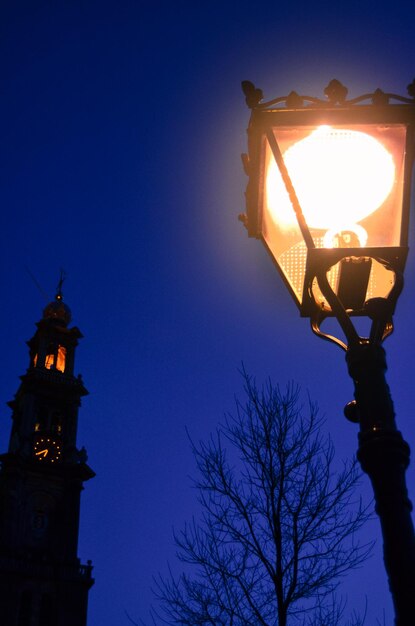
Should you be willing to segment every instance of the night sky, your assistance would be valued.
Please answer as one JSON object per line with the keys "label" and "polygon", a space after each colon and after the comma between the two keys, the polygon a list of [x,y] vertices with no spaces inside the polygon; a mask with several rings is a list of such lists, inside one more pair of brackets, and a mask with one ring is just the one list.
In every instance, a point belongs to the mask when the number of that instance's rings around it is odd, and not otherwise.
{"label": "night sky", "polygon": [[[83,562],[92,558],[96,583],[90,593],[88,626],[116,626],[129,623],[125,611],[135,620],[146,620],[152,601],[152,577],[176,564],[172,533],[199,511],[190,477],[194,469],[186,428],[195,440],[208,438],[241,393],[240,363],[260,382],[269,377],[282,386],[294,379],[319,405],[336,448],[338,462],[355,454],[358,429],[343,418],[343,406],[352,398],[353,390],[341,350],[314,337],[296,309],[260,242],[249,240],[237,217],[244,208],[245,177],[239,155],[246,150],[246,128],[249,116],[240,87],[241,80],[250,80],[262,88],[267,99],[295,91],[321,97],[329,79],[338,78],[353,97],[379,88],[404,95],[415,74],[414,10],[410,1],[286,2],[166,2],[61,0],[28,2],[2,0],[0,7],[0,92],[1,158],[0,269],[1,305],[0,451],[6,451],[11,420],[6,402],[12,398],[29,361],[25,341],[32,336],[46,302],[53,298],[61,267],[68,273],[63,294],[84,337],[78,349],[76,367],[90,392],[80,411],[78,446],[86,446],[96,478],[85,486],[82,499],[79,553]],[[395,334],[387,341],[388,375],[400,428],[415,452],[415,375],[413,370],[415,293],[414,220],[410,229],[411,253],[407,264],[406,287],[397,307]],[[345,579],[341,592],[352,608],[363,611],[367,598],[369,626],[384,618],[387,626],[394,622],[381,555],[380,529],[376,519],[363,534],[378,539],[372,559]],[[408,472],[409,490],[415,500],[414,460]],[[363,477],[362,494],[369,496],[368,478]]]}

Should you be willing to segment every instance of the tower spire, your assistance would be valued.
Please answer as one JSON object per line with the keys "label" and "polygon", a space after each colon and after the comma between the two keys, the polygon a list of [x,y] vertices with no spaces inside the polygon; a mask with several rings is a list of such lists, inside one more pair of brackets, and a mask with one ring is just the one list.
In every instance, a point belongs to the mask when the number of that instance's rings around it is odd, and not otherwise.
{"label": "tower spire", "polygon": [[64,269],[61,268],[60,273],[60,277],[56,290],[56,294],[55,299],[59,301],[59,300],[63,300],[62,286],[66,278],[66,274],[64,270]]}

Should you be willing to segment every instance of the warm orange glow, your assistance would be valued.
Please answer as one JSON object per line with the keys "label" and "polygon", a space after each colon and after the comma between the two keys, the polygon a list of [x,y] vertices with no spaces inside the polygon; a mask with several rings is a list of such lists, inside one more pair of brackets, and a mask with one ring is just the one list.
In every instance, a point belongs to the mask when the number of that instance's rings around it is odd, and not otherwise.
{"label": "warm orange glow", "polygon": [[[310,303],[314,300],[323,311],[330,311],[330,307],[313,276],[320,267],[326,267],[330,286],[337,293],[348,310],[360,311],[365,299],[388,297],[395,283],[395,275],[385,264],[390,258],[384,249],[402,246],[406,236],[406,225],[403,219],[405,155],[407,132],[405,124],[364,122],[340,125],[312,125],[312,119],[322,119],[323,115],[313,113],[302,121],[310,120],[310,124],[293,125],[289,122],[296,116],[292,115],[278,117],[274,126],[271,116],[263,135],[258,176],[254,183],[258,185],[258,195],[253,197],[258,203],[258,229],[270,253],[275,260],[302,312],[308,316]],[[281,157],[292,184],[287,190],[277,163]],[[360,289],[346,288],[356,279]],[[329,270],[325,263],[333,259],[333,267]],[[366,256],[372,259],[371,264],[366,263]],[[346,119],[346,112],[337,119]],[[329,252],[329,248],[342,250]]]}
{"label": "warm orange glow", "polygon": [[[395,181],[395,166],[392,156],[378,140],[366,133],[360,131],[320,126],[306,137],[296,142],[287,149],[283,156],[309,228],[328,231],[323,244],[326,248],[339,246],[338,237],[339,231],[354,233],[356,237],[356,245],[365,246],[367,233],[357,223],[370,215],[382,205],[391,192]],[[296,218],[281,176],[273,157],[271,155],[266,176],[266,190],[268,209],[272,218],[278,226],[284,230],[296,229]]]}
{"label": "warm orange glow", "polygon": [[58,346],[56,358],[56,364],[55,361],[55,354],[51,353],[52,354],[47,354],[45,361],[45,369],[55,369],[63,373],[65,371],[66,357],[66,348],[62,346]]}
{"label": "warm orange glow", "polygon": [[58,346],[57,358],[56,369],[60,371],[60,372],[64,372],[65,370],[66,356],[66,348],[62,346]]}

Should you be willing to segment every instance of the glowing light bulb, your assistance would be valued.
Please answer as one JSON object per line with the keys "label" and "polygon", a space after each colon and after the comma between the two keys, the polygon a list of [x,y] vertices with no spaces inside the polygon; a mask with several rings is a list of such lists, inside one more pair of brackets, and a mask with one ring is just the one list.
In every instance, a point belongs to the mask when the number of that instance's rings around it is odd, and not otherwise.
{"label": "glowing light bulb", "polygon": [[[350,231],[355,233],[360,244],[367,239],[367,233],[356,223],[367,217],[381,206],[392,190],[395,179],[395,166],[392,156],[379,141],[367,134],[359,131],[321,126],[304,138],[291,146],[284,152],[284,160],[295,189],[307,223],[310,228],[329,230],[324,241],[328,244],[339,231]],[[273,219],[282,229],[292,229],[296,224],[296,219],[280,173],[273,157],[271,157],[266,176],[266,189],[268,208]],[[334,247],[337,243],[332,243],[327,247]]]}
{"label": "glowing light bulb", "polygon": [[323,238],[323,247],[327,248],[344,247],[365,247],[368,237],[367,231],[361,226],[357,224],[348,224],[343,226],[341,230],[335,229],[331,229],[327,231]]}

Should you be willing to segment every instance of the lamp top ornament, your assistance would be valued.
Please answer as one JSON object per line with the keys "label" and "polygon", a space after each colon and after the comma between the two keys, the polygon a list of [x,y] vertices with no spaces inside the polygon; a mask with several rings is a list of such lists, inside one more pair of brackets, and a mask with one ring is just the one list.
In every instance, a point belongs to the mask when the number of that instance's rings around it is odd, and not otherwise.
{"label": "lamp top ornament", "polygon": [[349,107],[369,103],[379,106],[388,105],[393,101],[397,103],[408,104],[415,104],[415,78],[407,87],[408,97],[385,92],[378,88],[372,93],[367,93],[352,99],[347,100],[348,90],[339,80],[333,78],[324,90],[325,99],[318,98],[307,95],[299,95],[296,91],[292,91],[286,96],[282,96],[262,103],[264,98],[262,89],[256,88],[251,81],[242,81],[242,89],[245,95],[247,106],[251,109],[264,109],[284,107],[290,109],[298,109],[309,107],[345,106]]}

